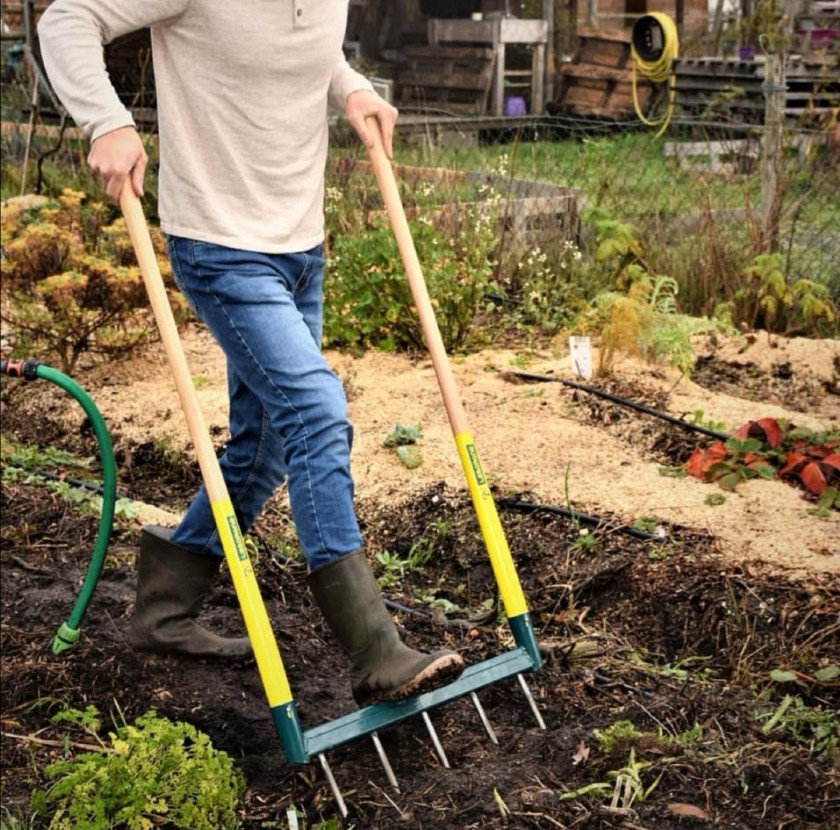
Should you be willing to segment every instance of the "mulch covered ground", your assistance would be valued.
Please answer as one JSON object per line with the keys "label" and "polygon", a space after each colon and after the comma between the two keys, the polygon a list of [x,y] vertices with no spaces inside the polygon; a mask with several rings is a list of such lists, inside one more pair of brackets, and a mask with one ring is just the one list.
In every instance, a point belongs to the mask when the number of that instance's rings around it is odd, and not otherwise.
{"label": "mulch covered ground", "polygon": [[[401,790],[391,790],[370,740],[355,741],[328,754],[351,815],[333,826],[384,828],[621,828],[625,830],[806,828],[835,830],[840,809],[840,768],[837,751],[840,692],[837,681],[815,682],[815,671],[840,659],[840,587],[828,576],[805,579],[725,561],[715,554],[714,541],[677,528],[641,528],[631,533],[608,522],[593,526],[553,508],[539,509],[535,494],[500,501],[500,514],[530,605],[546,664],[528,680],[547,729],[539,729],[516,681],[505,681],[479,694],[500,743],[490,743],[469,700],[459,700],[431,714],[452,768],[443,769],[419,717],[381,735]],[[286,765],[255,665],[231,666],[137,654],[126,648],[122,633],[132,610],[137,527],[121,528],[112,538],[108,559],[75,648],[56,658],[48,647],[75,600],[94,545],[98,524],[40,484],[4,481],[2,491],[2,725],[3,805],[21,816],[47,762],[75,750],[66,728],[49,721],[57,708],[95,705],[105,714],[119,707],[129,721],[148,710],[195,725],[235,759],[249,785],[240,812],[243,830],[286,826],[286,808],[293,804],[306,813],[308,827],[338,815],[320,765]],[[431,649],[446,643],[472,664],[510,647],[508,628],[496,613],[481,613],[497,593],[472,508],[465,494],[434,486],[406,504],[360,504],[368,548],[408,558],[420,543],[433,552],[426,564],[385,589],[408,643]],[[255,532],[258,579],[305,728],[353,709],[344,663],[305,588],[303,567],[292,558],[288,514],[280,498],[264,514]],[[195,468],[173,466],[148,447],[137,449],[143,461],[121,485],[133,498],[161,505],[185,502],[198,479]],[[833,719],[834,751],[821,752],[808,726],[782,718],[771,731],[762,729],[787,693]],[[223,579],[209,599],[204,620],[218,631],[241,632],[241,620],[233,588]],[[615,773],[636,762],[645,796],[630,800]],[[607,748],[596,736],[623,720],[645,736],[618,740]],[[417,593],[449,601],[449,614],[431,613]],[[799,683],[773,682],[769,672],[781,668],[799,671]]]}

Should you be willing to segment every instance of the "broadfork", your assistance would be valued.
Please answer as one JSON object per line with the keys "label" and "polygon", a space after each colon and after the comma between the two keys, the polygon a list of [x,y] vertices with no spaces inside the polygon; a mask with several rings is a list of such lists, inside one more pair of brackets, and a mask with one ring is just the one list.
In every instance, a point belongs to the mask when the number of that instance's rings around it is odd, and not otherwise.
{"label": "broadfork", "polygon": [[347,808],[328,763],[325,752],[361,737],[370,735],[391,787],[400,789],[377,732],[420,713],[442,765],[450,767],[429,715],[430,710],[456,699],[469,696],[491,741],[499,742],[475,692],[508,678],[516,677],[540,729],[546,727],[523,675],[541,667],[541,658],[524,595],[450,367],[390,163],[384,151],[378,124],[372,117],[366,122],[375,140],[369,154],[404,265],[462,465],[514,642],[514,648],[467,668],[458,679],[445,686],[403,701],[377,703],[308,729],[303,729],[274,634],[199,404],[140,202],[127,181],[121,195],[120,203],[192,439],[196,455],[273,720],[288,763],[305,764],[317,756],[342,816],[347,816]]}

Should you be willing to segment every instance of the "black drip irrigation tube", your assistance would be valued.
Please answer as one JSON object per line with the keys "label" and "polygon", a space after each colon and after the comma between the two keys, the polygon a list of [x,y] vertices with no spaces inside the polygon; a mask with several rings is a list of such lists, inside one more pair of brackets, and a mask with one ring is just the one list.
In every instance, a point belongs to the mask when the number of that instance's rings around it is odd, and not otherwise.
{"label": "black drip irrigation tube", "polygon": [[[81,622],[89,604],[101,573],[113,526],[117,493],[116,464],[111,440],[102,415],[89,396],[78,384],[66,375],[41,363],[35,358],[22,359],[3,359],[0,363],[0,375],[32,381],[39,379],[48,380],[68,392],[81,406],[89,419],[99,446],[103,475],[102,487],[80,481],[73,484],[102,494],[102,510],[98,532],[93,554],[83,585],[69,617],[60,627],[51,644],[52,653],[57,655],[72,647],[79,638]],[[531,382],[553,382],[609,400],[613,402],[661,419],[683,428],[725,441],[730,436],[686,421],[610,393],[575,382],[549,376],[517,371],[507,373]],[[610,523],[600,517],[556,506],[522,501],[515,499],[503,499],[498,502],[499,508],[523,512],[543,512],[556,514],[587,525],[601,527],[647,541],[672,541],[665,537],[625,525]],[[386,599],[385,604],[393,610],[425,616],[425,613]],[[39,473],[49,478],[49,473]]]}
{"label": "black drip irrigation tube", "polygon": [[731,437],[727,434],[709,429],[700,425],[690,423],[682,419],[654,409],[647,406],[596,388],[590,387],[576,382],[550,376],[519,371],[509,371],[505,373],[524,380],[535,382],[555,382],[570,388],[585,392],[623,406],[658,418],[686,430],[696,432],[718,440],[725,441]]}
{"label": "black drip irrigation tube", "polygon": [[[713,430],[698,424],[693,424],[679,418],[614,394],[576,382],[550,376],[520,371],[507,371],[506,374],[531,382],[552,382],[605,399],[624,407],[652,416],[688,431],[699,433],[724,442],[731,438],[728,434]],[[499,506],[523,512],[545,512],[554,513],[591,526],[603,526],[643,540],[672,541],[668,538],[646,532],[631,526],[608,523],[599,517],[583,514],[573,510],[550,505],[544,505],[516,500],[503,500]]]}
{"label": "black drip irrigation tube", "polygon": [[609,522],[603,518],[556,506],[530,502],[514,499],[502,499],[497,502],[500,509],[507,509],[519,512],[528,513],[544,512],[559,515],[576,522],[595,527],[600,527],[610,531],[620,532],[638,539],[648,541],[674,541],[667,536],[663,536],[636,528],[630,525],[626,525]]}
{"label": "black drip irrigation tube", "polygon": [[101,413],[84,390],[68,376],[39,362],[32,357],[25,360],[13,359],[3,359],[0,363],[0,374],[29,381],[40,379],[48,380],[68,392],[81,406],[90,421],[99,447],[103,475],[101,516],[93,554],[86,576],[70,615],[60,627],[51,644],[51,653],[58,655],[73,646],[79,638],[80,625],[91,599],[101,573],[113,526],[116,502],[116,466],[111,439]]}

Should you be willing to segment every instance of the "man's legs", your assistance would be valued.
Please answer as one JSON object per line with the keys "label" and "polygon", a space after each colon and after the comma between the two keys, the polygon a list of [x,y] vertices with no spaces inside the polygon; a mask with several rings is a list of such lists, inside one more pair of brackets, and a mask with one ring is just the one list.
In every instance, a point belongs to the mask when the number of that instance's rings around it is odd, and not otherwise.
{"label": "man's legs", "polygon": [[[231,406],[231,438],[220,464],[241,526],[247,530],[287,472],[289,494],[298,537],[311,572],[308,581],[320,609],[350,659],[353,694],[360,704],[410,695],[461,672],[464,664],[459,655],[445,650],[428,655],[406,647],[400,640],[364,554],[354,509],[350,459],[352,432],[341,382],[327,365],[320,350],[322,261],[319,248],[307,253],[271,256],[234,250],[182,239],[170,239],[170,253],[176,278],[187,299],[217,339],[227,356]],[[170,540],[194,555],[221,556],[218,537],[203,487]]]}
{"label": "man's legs", "polygon": [[[241,526],[247,531],[285,474],[296,528],[307,563],[312,570],[362,546],[354,509],[350,459],[352,436],[342,384],[329,368],[320,350],[322,261],[319,249],[301,254],[273,255],[256,254],[174,238],[169,245],[178,284],[227,356],[230,394],[231,437],[221,461],[222,471]],[[222,555],[203,487],[173,535],[173,541],[197,551]]]}

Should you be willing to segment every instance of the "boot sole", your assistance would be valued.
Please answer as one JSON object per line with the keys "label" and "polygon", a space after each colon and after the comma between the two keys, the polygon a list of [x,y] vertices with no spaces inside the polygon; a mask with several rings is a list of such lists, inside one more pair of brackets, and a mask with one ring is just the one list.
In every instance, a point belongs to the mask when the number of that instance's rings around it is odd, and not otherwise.
{"label": "boot sole", "polygon": [[134,651],[171,657],[233,663],[242,663],[251,660],[254,656],[252,648],[247,638],[242,638],[245,643],[245,647],[228,650],[224,648],[193,650],[178,643],[166,642],[155,640],[144,633],[132,621],[125,633],[126,642]]}
{"label": "boot sole", "polygon": [[365,697],[364,701],[357,701],[361,707],[384,701],[395,702],[420,695],[455,679],[463,672],[465,665],[460,655],[456,653],[442,655],[400,686],[387,692],[375,693]]}

